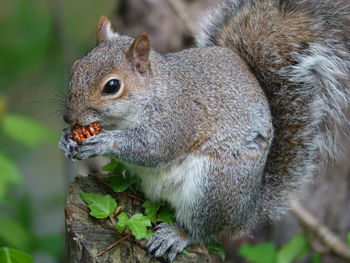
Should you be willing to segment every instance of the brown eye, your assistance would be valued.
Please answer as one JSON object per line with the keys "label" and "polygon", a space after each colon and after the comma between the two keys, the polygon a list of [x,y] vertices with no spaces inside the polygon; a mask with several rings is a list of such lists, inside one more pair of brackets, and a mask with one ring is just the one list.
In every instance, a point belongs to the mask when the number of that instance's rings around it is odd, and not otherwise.
{"label": "brown eye", "polygon": [[104,86],[102,92],[105,95],[113,95],[119,92],[121,85],[120,80],[116,79],[117,78],[113,78],[109,80],[108,80]]}

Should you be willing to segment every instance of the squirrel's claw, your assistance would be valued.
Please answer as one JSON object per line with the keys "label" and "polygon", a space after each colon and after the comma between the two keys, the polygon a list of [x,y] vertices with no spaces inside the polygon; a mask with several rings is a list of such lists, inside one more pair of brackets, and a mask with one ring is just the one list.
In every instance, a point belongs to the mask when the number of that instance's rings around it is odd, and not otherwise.
{"label": "squirrel's claw", "polygon": [[70,138],[70,128],[69,126],[64,129],[63,130],[58,146],[64,153],[67,158],[71,160],[73,160],[78,146],[76,142]]}
{"label": "squirrel's claw", "polygon": [[154,257],[160,257],[164,255],[167,251],[169,252],[168,257],[169,261],[171,262],[175,259],[176,255],[182,251],[190,242],[188,241],[190,240],[187,233],[180,229],[175,226],[170,226],[166,223],[162,223],[157,227],[158,229],[149,241],[147,245],[149,253],[154,255]]}
{"label": "squirrel's claw", "polygon": [[110,153],[112,151],[114,138],[113,139],[114,133],[109,131],[105,131],[99,134],[88,138],[84,141],[78,146],[77,151],[74,157],[75,158],[79,160],[83,160],[89,158],[98,156]]}
{"label": "squirrel's claw", "polygon": [[82,160],[100,155],[106,154],[111,152],[113,145],[113,132],[105,131],[97,135],[88,138],[79,144],[71,138],[71,129],[68,125],[63,131],[58,146],[64,152],[65,156],[71,160]]}

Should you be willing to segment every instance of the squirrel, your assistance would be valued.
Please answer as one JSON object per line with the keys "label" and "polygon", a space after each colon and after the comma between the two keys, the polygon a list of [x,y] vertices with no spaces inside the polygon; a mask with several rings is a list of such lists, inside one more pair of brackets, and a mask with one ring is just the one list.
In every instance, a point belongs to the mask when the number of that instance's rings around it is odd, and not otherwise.
{"label": "squirrel", "polygon": [[[81,160],[100,155],[112,155],[137,171],[142,179],[141,187],[147,197],[153,200],[166,200],[176,209],[176,220],[174,226],[162,223],[148,243],[148,251],[158,258],[167,252],[170,262],[188,245],[208,242],[223,230],[230,230],[234,238],[249,234],[258,223],[277,219],[287,211],[291,201],[299,198],[300,192],[327,159],[332,159],[337,151],[336,136],[347,123],[344,112],[350,97],[350,8],[344,2],[328,0],[224,0],[204,18],[196,47],[173,53],[161,54],[152,49],[148,35],[143,33],[134,38],[120,35],[113,31],[110,21],[102,16],[97,27],[97,45],[87,55],[73,63],[64,115],[64,119],[69,125],[63,131],[59,146],[70,159]],[[70,138],[70,126],[88,124],[99,121],[105,131],[78,144]]]}

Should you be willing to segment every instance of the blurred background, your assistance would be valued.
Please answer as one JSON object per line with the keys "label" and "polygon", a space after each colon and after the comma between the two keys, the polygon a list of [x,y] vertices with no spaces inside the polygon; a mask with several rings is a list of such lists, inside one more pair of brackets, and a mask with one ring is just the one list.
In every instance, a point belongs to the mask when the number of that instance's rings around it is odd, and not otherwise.
{"label": "blurred background", "polygon": [[[90,171],[98,170],[103,160],[94,160],[80,163],[67,161],[57,147],[60,134],[63,127],[62,112],[69,74],[70,65],[95,45],[95,32],[97,21],[102,14],[111,18],[115,29],[120,33],[134,36],[142,31],[148,33],[151,37],[153,47],[161,52],[176,51],[194,44],[192,35],[198,31],[196,25],[207,9],[217,4],[218,0],[106,0],[102,1],[86,0],[1,0],[0,5],[0,30],[1,34],[0,47],[0,263],[6,247],[32,255],[36,263],[54,263],[63,262],[64,244],[64,206],[67,187],[77,174],[86,174]],[[226,262],[286,263],[291,262],[347,262],[322,243],[306,227],[301,227],[291,213],[276,224],[261,226],[251,239],[247,238],[237,241],[231,241],[227,234],[222,236],[226,253]],[[304,206],[339,237],[345,243],[350,244],[350,183],[349,140],[344,140],[344,156],[316,177],[315,183],[306,190]],[[286,259],[278,262],[277,255],[287,254]],[[220,256],[213,256],[214,262],[221,262]]]}

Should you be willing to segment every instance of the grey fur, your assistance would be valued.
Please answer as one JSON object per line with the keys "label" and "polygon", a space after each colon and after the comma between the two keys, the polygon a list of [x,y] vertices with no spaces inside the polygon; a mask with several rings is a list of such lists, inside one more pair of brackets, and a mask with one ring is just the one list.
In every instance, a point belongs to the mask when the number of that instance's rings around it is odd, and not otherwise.
{"label": "grey fur", "polygon": [[[202,24],[203,29],[197,39],[198,46],[222,45],[231,48],[243,56],[251,69],[257,76],[268,98],[271,107],[276,134],[265,170],[262,212],[261,216],[273,219],[284,213],[290,199],[294,198],[316,172],[321,165],[318,161],[336,157],[339,147],[337,140],[349,124],[343,113],[349,102],[350,82],[350,47],[349,43],[350,31],[350,10],[348,1],[312,0],[301,0],[297,1],[283,0],[278,1],[268,0],[247,1],[243,0],[226,0],[221,2],[218,8],[210,12]],[[294,127],[298,124],[302,126],[295,131]],[[226,32],[229,23],[232,31]],[[300,33],[301,38],[296,38],[296,33]],[[289,18],[288,24],[282,24]]]}
{"label": "grey fur", "polygon": [[[348,9],[327,0],[319,1],[226,0],[222,2],[218,9],[211,12],[198,39],[200,47],[163,55],[151,49],[150,58],[150,67],[140,73],[134,63],[126,58],[127,50],[132,48],[133,39],[122,36],[114,36],[100,44],[73,66],[65,117],[69,122],[84,125],[99,120],[105,131],[86,140],[79,145],[72,141],[65,129],[59,145],[68,157],[74,159],[84,159],[98,155],[114,155],[141,175],[143,192],[152,200],[164,199],[170,202],[176,210],[176,226],[162,225],[149,243],[149,251],[159,257],[168,250],[170,261],[186,244],[199,243],[209,240],[222,230],[231,229],[234,237],[248,233],[257,223],[267,219],[274,219],[285,211],[289,202],[315,173],[320,165],[321,144],[329,152],[335,152],[331,140],[336,132],[332,125],[334,121],[343,126],[343,108],[347,105],[349,96],[349,59],[348,28],[349,16]],[[101,95],[98,84],[105,75],[113,71],[126,86],[126,93],[120,99]]]}

